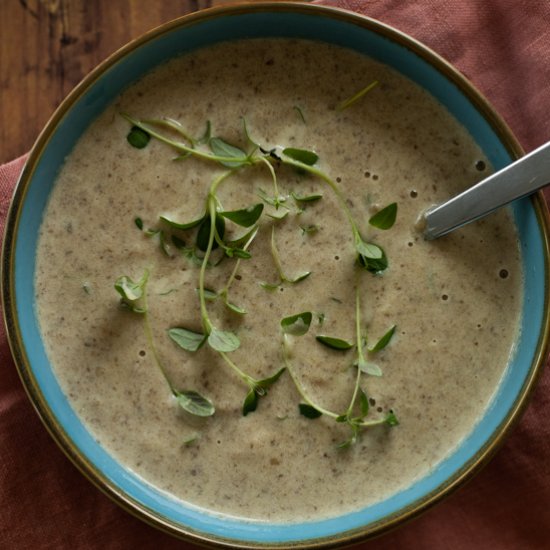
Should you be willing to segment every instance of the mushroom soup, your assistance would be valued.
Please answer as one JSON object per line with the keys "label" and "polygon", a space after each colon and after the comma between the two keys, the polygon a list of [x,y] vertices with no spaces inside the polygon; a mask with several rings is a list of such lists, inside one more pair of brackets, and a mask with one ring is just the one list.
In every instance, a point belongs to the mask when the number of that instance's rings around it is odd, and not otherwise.
{"label": "mushroom soup", "polygon": [[491,171],[487,158],[453,117],[423,90],[388,67],[349,50],[307,41],[268,39],[219,44],[170,61],[128,88],[84,133],[61,170],[43,221],[37,260],[36,299],[43,336],[53,368],[70,403],[92,434],[115,458],[153,486],[195,506],[240,517],[284,522],[323,518],[378,502],[426,475],[466,438],[489,404],[513,352],[522,300],[520,252],[510,212],[503,210],[434,242],[425,242],[416,227],[420,212],[480,180]]}

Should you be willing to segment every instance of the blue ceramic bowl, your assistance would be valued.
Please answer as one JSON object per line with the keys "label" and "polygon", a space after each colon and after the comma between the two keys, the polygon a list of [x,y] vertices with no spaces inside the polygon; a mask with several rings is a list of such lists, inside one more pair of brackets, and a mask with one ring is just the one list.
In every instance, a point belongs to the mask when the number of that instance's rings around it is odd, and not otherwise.
{"label": "blue ceramic bowl", "polygon": [[467,128],[497,170],[521,155],[520,147],[505,125],[481,96],[457,71],[423,45],[380,23],[347,12],[305,4],[255,3],[200,12],[168,23],[126,46],[99,66],[66,99],[38,139],[20,179],[8,221],[4,246],[2,290],[8,332],[15,360],[28,393],[48,429],[64,451],[87,476],[115,501],[158,527],[196,542],[247,547],[293,546],[318,547],[346,544],[377,534],[420,512],[452,490],[488,459],[522,409],[544,361],[548,345],[548,216],[541,195],[515,203],[513,210],[521,242],[525,280],[522,325],[516,353],[487,413],[457,450],[427,476],[405,490],[373,506],[327,520],[293,524],[256,523],[208,513],[175,501],[148,485],[118,463],[100,446],[75,414],[59,386],[47,358],[36,317],[34,295],[35,254],[41,220],[54,180],[64,159],[89,123],[130,83],[169,58],[220,41],[253,37],[288,37],[320,40],[354,49],[387,64],[428,90]]}

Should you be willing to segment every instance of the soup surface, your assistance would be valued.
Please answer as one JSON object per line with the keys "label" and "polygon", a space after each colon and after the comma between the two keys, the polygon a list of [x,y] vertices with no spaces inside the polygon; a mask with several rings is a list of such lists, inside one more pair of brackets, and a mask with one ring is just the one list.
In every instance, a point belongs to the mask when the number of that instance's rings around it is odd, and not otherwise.
{"label": "soup surface", "polygon": [[[191,504],[234,516],[275,521],[297,521],[321,518],[378,502],[427,474],[461,442],[487,407],[506,368],[518,330],[522,277],[517,237],[509,212],[502,211],[434,242],[425,242],[415,226],[421,212],[488,175],[488,162],[462,127],[433,98],[389,68],[350,51],[316,43],[274,39],[221,44],[168,62],[125,91],[85,132],[60,172],[43,221],[37,261],[36,296],[42,333],[57,377],[72,406],[95,437],[118,460],[155,487]],[[249,259],[223,258],[219,247],[210,254],[200,293],[203,251],[196,249],[197,228],[177,229],[159,219],[160,215],[183,223],[203,217],[210,184],[226,174],[216,190],[218,211],[238,211],[259,203],[264,205],[254,240],[239,247],[252,255]],[[141,149],[126,140],[132,125],[121,112],[136,120],[169,118],[180,122],[196,151],[217,152],[225,162],[185,154],[154,137]],[[178,347],[167,331],[177,326],[202,335],[210,324],[239,338],[240,348],[222,355],[206,342],[196,353]],[[123,275],[137,282],[147,272],[146,314],[123,309],[113,283]],[[389,267],[376,275],[358,264],[353,222],[365,243],[375,243],[386,254]],[[250,388],[228,361],[258,381],[288,367],[257,402],[257,409],[243,416],[243,401]],[[364,354],[363,367],[377,375],[361,373],[353,416],[382,423],[359,431],[354,443],[352,426],[333,417],[348,411],[357,379],[358,341]],[[211,400],[217,412],[201,418],[181,409],[169,386],[181,391],[194,391]],[[284,147],[316,152],[316,167],[332,181],[288,165],[299,153],[283,154]],[[313,314],[307,334],[282,336],[281,319],[303,312]],[[369,225],[369,218],[395,201],[398,208],[395,224],[388,230]],[[227,159],[237,153],[225,143],[253,152],[251,141],[262,146],[252,154],[265,159],[238,167]],[[158,133],[191,147],[191,142],[163,123],[150,124]],[[333,350],[315,339],[320,334],[350,343],[350,350]],[[225,243],[249,231],[225,217]],[[301,414],[298,405],[306,402],[329,413],[313,419]],[[395,325],[393,336],[383,349],[369,353],[376,343]],[[204,134],[209,120],[218,147]],[[346,101],[374,82],[367,93],[346,105]],[[278,195],[282,203],[278,209],[272,204]]]}

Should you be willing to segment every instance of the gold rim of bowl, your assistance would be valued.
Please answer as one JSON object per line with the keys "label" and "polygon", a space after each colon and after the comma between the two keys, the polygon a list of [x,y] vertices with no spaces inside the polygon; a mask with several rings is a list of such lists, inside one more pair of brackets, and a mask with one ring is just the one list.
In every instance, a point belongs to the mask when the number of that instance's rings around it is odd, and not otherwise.
{"label": "gold rim of bowl", "polygon": [[[29,183],[43,152],[60,121],[80,97],[107,70],[143,44],[181,27],[188,27],[214,18],[265,11],[315,14],[349,22],[378,34],[414,52],[434,67],[450,81],[456,85],[494,130],[512,157],[517,158],[523,155],[523,150],[507,125],[477,89],[449,63],[426,46],[395,28],[360,14],[338,8],[299,2],[245,2],[203,10],[186,15],[164,24],[131,41],[106,59],[87,75],[66,98],[54,113],[35,143],[19,179],[7,218],[2,255],[2,289],[3,307],[8,339],[14,360],[25,389],[46,428],[61,449],[85,476],[106,495],[131,514],[170,534],[197,544],[217,547],[266,548],[329,548],[349,545],[384,533],[415,517],[445,497],[469,479],[495,454],[512,426],[516,424],[527,404],[549,351],[550,321],[547,284],[545,290],[543,327],[530,371],[508,414],[481,450],[453,476],[435,490],[397,512],[378,521],[356,529],[332,536],[300,542],[270,543],[249,542],[200,533],[163,517],[158,513],[135,501],[106,478],[75,445],[58,421],[44,397],[31,368],[22,342],[15,304],[13,244],[16,238],[21,210]],[[548,209],[542,193],[538,192],[531,198],[543,236],[543,244],[545,251],[545,269],[548,273],[550,222]]]}

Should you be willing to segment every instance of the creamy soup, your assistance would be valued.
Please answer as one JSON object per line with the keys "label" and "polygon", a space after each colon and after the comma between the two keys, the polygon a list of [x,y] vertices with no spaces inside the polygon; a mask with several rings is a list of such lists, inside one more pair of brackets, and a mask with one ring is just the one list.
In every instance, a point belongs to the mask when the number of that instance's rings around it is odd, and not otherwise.
{"label": "creamy soup", "polygon": [[[288,522],[322,518],[378,502],[426,475],[468,435],[489,404],[509,361],[518,330],[522,277],[517,237],[509,212],[502,211],[436,241],[427,243],[415,227],[420,212],[468,187],[489,173],[489,163],[463,128],[424,91],[389,68],[350,51],[316,43],[275,39],[221,44],[171,61],[126,90],[86,131],[61,169],[42,224],[37,262],[36,297],[42,333],[53,368],[73,408],[100,444],[126,467],[157,488],[193,505],[245,518]],[[167,331],[177,326],[203,335],[198,287],[204,251],[194,249],[198,228],[176,230],[158,217],[187,222],[203,217],[209,185],[231,168],[193,154],[187,156],[154,137],[141,149],[126,140],[132,125],[121,113],[138,120],[170,118],[180,123],[188,135],[196,137],[195,150],[212,154],[205,130],[210,120],[212,135],[247,152],[252,150],[242,123],[266,160],[237,169],[217,186],[218,210],[237,211],[263,203],[257,236],[244,248],[252,257],[240,261],[229,286],[226,301],[247,312],[234,311],[212,293],[224,290],[238,261],[213,250],[203,280],[206,313],[212,325],[239,338],[240,348],[222,355],[206,342],[196,353],[178,347]],[[123,308],[113,283],[123,275],[137,281],[147,272],[147,314]],[[358,341],[371,374],[362,372],[354,414],[382,424],[358,430],[356,441],[344,446],[354,431],[333,417],[347,412],[357,380]],[[389,267],[376,275],[359,265],[348,209],[363,240],[384,250]],[[287,364],[288,368],[257,401],[257,409],[243,416],[243,402],[250,388],[225,359],[256,380],[271,377]],[[341,192],[340,197],[323,178],[280,161],[284,147],[316,152],[316,165]],[[213,402],[215,414],[200,418],[181,409],[167,381],[179,391],[194,391]],[[308,333],[282,337],[281,319],[303,312],[312,312]],[[394,202],[399,210],[393,227],[381,230],[368,223],[372,216]],[[190,146],[190,142],[164,124],[153,125],[159,134]],[[226,218],[225,242],[249,231]],[[298,406],[309,402],[330,413],[309,419]],[[319,335],[338,339],[345,350],[331,349],[317,340]],[[368,352],[381,338],[394,333],[381,351]],[[284,202],[277,210],[271,203],[276,195]],[[276,175],[279,192],[275,191],[270,165]]]}

